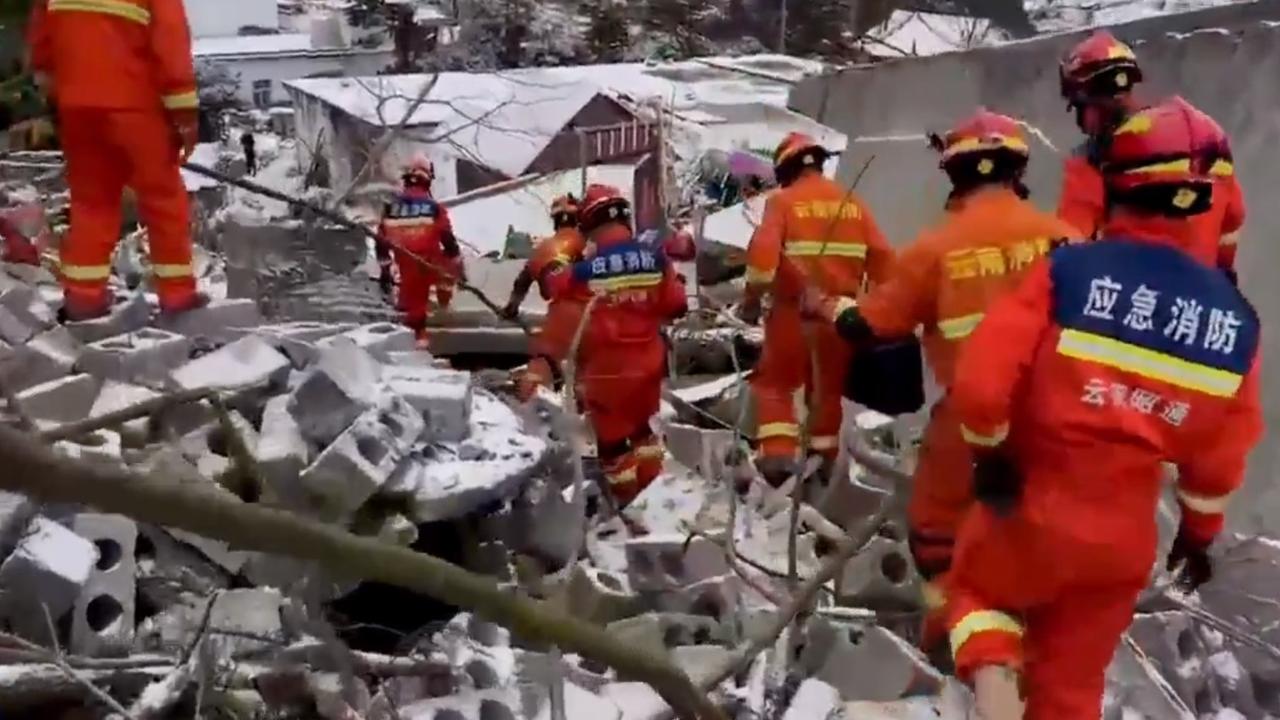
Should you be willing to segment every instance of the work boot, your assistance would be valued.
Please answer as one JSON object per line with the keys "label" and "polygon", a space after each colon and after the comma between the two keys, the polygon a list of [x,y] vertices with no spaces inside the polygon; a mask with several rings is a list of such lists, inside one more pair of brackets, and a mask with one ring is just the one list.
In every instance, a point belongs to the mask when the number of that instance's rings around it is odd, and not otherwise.
{"label": "work boot", "polygon": [[210,297],[204,292],[197,291],[186,295],[176,301],[168,301],[161,296],[160,303],[160,310],[163,315],[176,315],[205,307],[210,303]]}
{"label": "work boot", "polygon": [[793,476],[795,469],[795,462],[793,458],[782,456],[770,456],[768,457],[757,458],[756,463],[757,470],[770,486],[776,488],[785,484],[787,480]]}

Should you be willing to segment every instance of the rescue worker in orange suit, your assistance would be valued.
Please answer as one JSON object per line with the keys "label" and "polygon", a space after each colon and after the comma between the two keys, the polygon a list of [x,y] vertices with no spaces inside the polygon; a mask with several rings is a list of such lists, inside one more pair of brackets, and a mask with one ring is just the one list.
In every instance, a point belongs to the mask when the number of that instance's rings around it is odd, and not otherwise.
{"label": "rescue worker in orange suit", "polygon": [[[860,197],[824,176],[822,167],[831,154],[805,134],[791,133],[779,144],[774,155],[775,173],[781,188],[768,197],[760,226],[751,239],[747,252],[746,288],[739,312],[744,321],[754,324],[760,320],[763,297],[769,293],[773,302],[764,323],[764,345],[752,382],[758,417],[759,471],[769,484],[780,485],[795,473],[800,450],[822,458],[825,472],[835,459],[842,416],[841,400],[852,351],[828,322],[801,319],[804,288],[814,286],[829,295],[856,297],[869,279],[874,284],[886,279],[895,256]],[[808,411],[808,448],[800,448],[801,427],[795,412],[796,395],[803,391]]]}
{"label": "rescue worker in orange suit", "polygon": [[526,369],[517,380],[517,394],[523,401],[531,398],[539,386],[552,386],[555,375],[554,369],[566,357],[579,324],[586,301],[584,294],[553,298],[547,277],[553,269],[563,267],[581,259],[586,242],[578,228],[579,216],[579,201],[571,194],[554,199],[551,205],[551,212],[554,234],[540,241],[514,283],[509,299],[501,313],[502,317],[513,321],[518,315],[520,306],[535,282],[548,306],[545,320],[531,341],[531,359]]}
{"label": "rescue worker in orange suit", "polygon": [[591,184],[586,191],[580,215],[580,228],[589,242],[584,259],[569,266],[556,266],[548,277],[553,297],[568,298],[594,295],[576,361],[581,401],[595,433],[600,461],[613,497],[622,507],[629,503],[662,473],[664,449],[649,425],[652,417],[658,412],[667,356],[662,327],[687,312],[686,284],[661,252],[637,240],[631,226],[630,205],[615,187]]}
{"label": "rescue worker in orange suit", "polygon": [[[932,144],[942,154],[940,165],[953,187],[942,224],[924,231],[900,256],[889,278],[857,300],[847,296],[824,297],[813,292],[807,305],[833,323],[841,336],[856,348],[878,338],[889,339],[911,335],[921,326],[925,353],[944,395],[933,408],[915,469],[909,506],[910,546],[915,565],[926,581],[926,600],[933,609],[940,609],[941,578],[949,568],[957,530],[972,502],[971,454],[960,433],[953,403],[944,392],[954,383],[956,356],[993,301],[1011,291],[1037,259],[1048,253],[1052,244],[1077,234],[1067,223],[1032,206],[1022,180],[1029,156],[1029,147],[1017,120],[981,109]],[[935,613],[926,624],[924,647],[932,647],[944,638],[943,617]]]}
{"label": "rescue worker in orange suit", "polygon": [[1196,588],[1212,575],[1207,549],[1223,527],[1227,499],[1241,483],[1247,454],[1263,430],[1259,393],[1259,321],[1251,305],[1223,274],[1202,264],[1180,248],[1195,230],[1190,219],[1212,205],[1213,181],[1198,145],[1213,132],[1187,104],[1177,98],[1136,114],[1115,135],[1102,162],[1111,212],[1099,242],[1062,246],[1034,266],[1020,286],[993,305],[960,354],[950,395],[964,436],[973,450],[975,505],[962,526],[947,587],[948,627],[959,676],[975,682],[981,714],[990,720],[1020,716],[1019,678],[1028,720],[1075,720],[1100,717],[1105,671],[1156,558],[1155,508],[1161,493],[1163,461],[1176,464],[1182,523],[1166,564],[1186,588]]}
{"label": "rescue worker in orange suit", "polygon": [[69,320],[83,320],[107,314],[112,299],[108,289],[112,253],[120,236],[122,192],[129,185],[137,195],[140,216],[147,228],[154,281],[162,312],[181,312],[203,305],[208,299],[197,291],[189,229],[189,201],[178,167],[197,145],[197,95],[188,25],[182,0],[38,0],[33,7],[29,40],[32,69],[45,79],[46,89],[57,112],[71,196],[71,228],[61,247],[61,278],[64,290],[64,315]]}
{"label": "rescue worker in orange suit", "polygon": [[[1133,86],[1142,80],[1142,71],[1132,50],[1104,29],[1094,33],[1070,51],[1060,65],[1061,92],[1087,139],[1066,161],[1058,213],[1087,237],[1095,237],[1104,224],[1107,210],[1100,164],[1110,134],[1140,107],[1133,93]],[[1235,249],[1245,218],[1245,205],[1242,191],[1235,176],[1227,135],[1219,129],[1217,136],[1205,138],[1206,146],[1200,150],[1215,158],[1209,169],[1217,186],[1211,208],[1190,221],[1197,231],[1188,237],[1188,251],[1207,265],[1221,267],[1234,280]]]}
{"label": "rescue worker in orange suit", "polygon": [[[403,314],[405,325],[415,331],[419,345],[425,348],[427,344],[426,322],[432,310],[431,296],[434,292],[441,306],[448,306],[460,261],[460,250],[452,230],[447,210],[433,199],[430,188],[434,179],[434,167],[429,159],[418,155],[409,163],[402,177],[403,190],[386,208],[378,232],[391,243],[389,248],[377,247],[380,263],[385,263],[388,253],[394,258],[400,280],[397,307]],[[389,271],[389,265],[383,264],[384,272]]]}

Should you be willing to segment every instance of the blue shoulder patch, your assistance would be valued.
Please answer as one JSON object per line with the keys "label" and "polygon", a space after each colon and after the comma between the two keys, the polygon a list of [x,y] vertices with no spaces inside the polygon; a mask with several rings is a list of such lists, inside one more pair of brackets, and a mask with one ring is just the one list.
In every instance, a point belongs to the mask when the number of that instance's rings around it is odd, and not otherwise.
{"label": "blue shoulder patch", "polygon": [[1203,266],[1185,253],[1171,247],[1124,239],[1111,238],[1085,244],[1062,246],[1050,255],[1055,322],[1064,328],[1102,336],[1194,363],[1239,374],[1248,372],[1259,344],[1260,323],[1253,307],[1219,270]]}
{"label": "blue shoulder patch", "polygon": [[438,205],[434,199],[415,196],[402,195],[397,197],[390,207],[389,217],[393,219],[416,218],[432,218],[438,215]]}
{"label": "blue shoulder patch", "polygon": [[631,279],[650,279],[654,276],[663,274],[666,264],[666,259],[650,245],[632,241],[597,249],[597,254],[591,259],[575,263],[574,274],[576,279],[586,282],[599,282],[608,285],[631,286]]}

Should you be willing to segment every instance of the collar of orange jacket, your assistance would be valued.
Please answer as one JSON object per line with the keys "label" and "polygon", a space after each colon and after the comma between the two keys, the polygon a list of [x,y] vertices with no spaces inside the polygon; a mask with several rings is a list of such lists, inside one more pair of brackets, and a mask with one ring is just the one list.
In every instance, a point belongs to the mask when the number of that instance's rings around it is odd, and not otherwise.
{"label": "collar of orange jacket", "polygon": [[1160,216],[1138,215],[1114,208],[1102,228],[1101,237],[1118,236],[1185,249],[1190,248],[1195,237],[1195,228],[1191,218],[1172,218]]}
{"label": "collar of orange jacket", "polygon": [[952,213],[978,206],[989,206],[1011,205],[1023,202],[1011,186],[1003,184],[994,184],[980,187],[962,195],[949,197],[945,208]]}

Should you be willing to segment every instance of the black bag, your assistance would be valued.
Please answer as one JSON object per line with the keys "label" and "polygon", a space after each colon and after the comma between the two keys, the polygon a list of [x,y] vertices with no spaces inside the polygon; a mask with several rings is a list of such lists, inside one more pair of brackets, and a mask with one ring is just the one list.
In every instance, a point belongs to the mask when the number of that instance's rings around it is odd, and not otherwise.
{"label": "black bag", "polygon": [[844,397],[869,409],[891,416],[915,412],[924,405],[924,379],[921,346],[915,335],[890,341],[875,341],[858,346],[850,366],[845,380]]}

